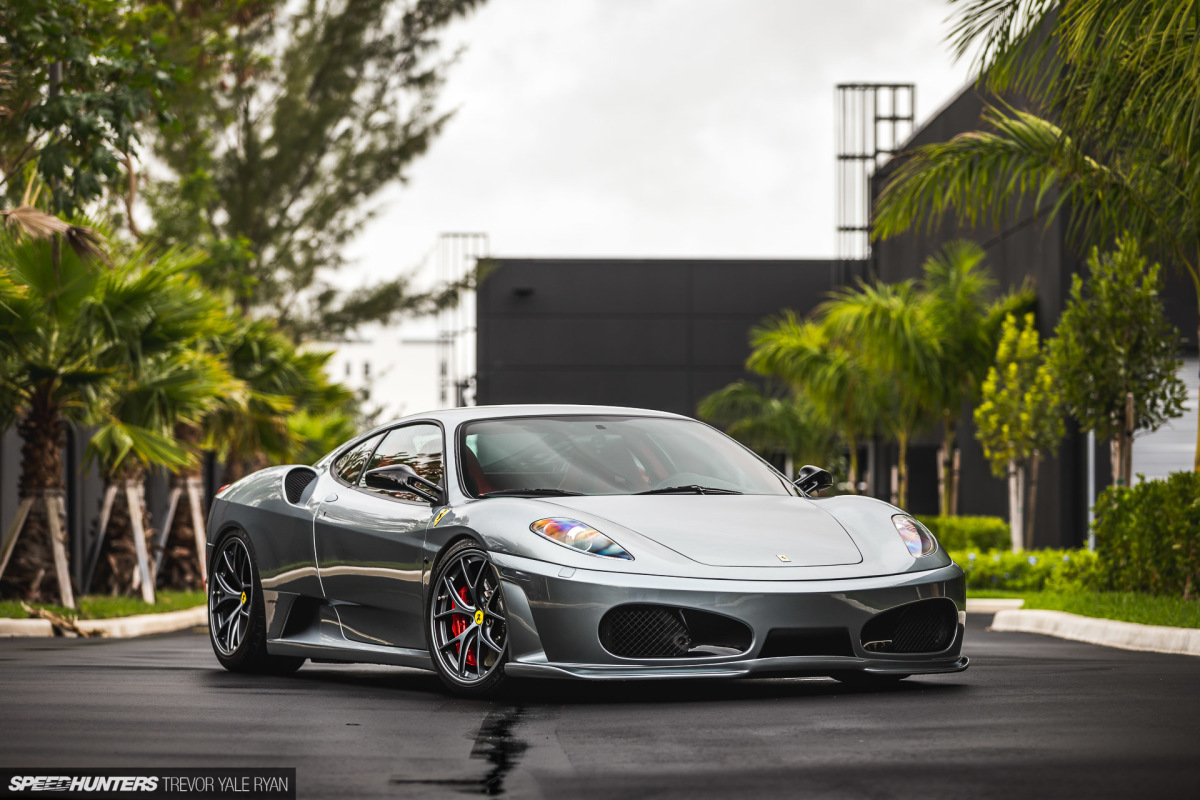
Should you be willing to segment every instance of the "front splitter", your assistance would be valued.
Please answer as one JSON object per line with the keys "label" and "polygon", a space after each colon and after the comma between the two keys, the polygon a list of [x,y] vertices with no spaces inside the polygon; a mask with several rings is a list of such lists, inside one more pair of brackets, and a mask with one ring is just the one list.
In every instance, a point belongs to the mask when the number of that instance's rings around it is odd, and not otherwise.
{"label": "front splitter", "polygon": [[509,662],[504,668],[507,675],[517,677],[595,680],[644,680],[698,678],[789,677],[824,676],[842,672],[858,672],[870,675],[918,675],[956,673],[968,669],[969,659],[963,655],[953,660],[912,662],[894,661],[880,662],[856,658],[830,657],[805,657],[771,658],[686,666],[665,666],[659,667]]}

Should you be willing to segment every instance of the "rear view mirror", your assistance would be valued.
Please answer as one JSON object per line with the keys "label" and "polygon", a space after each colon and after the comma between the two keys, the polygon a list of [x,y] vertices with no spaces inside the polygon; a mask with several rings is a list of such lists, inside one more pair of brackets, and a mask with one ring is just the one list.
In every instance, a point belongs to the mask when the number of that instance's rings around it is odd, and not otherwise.
{"label": "rear view mirror", "polygon": [[435,483],[421,477],[408,464],[395,464],[369,470],[364,477],[364,482],[367,487],[388,491],[395,491],[412,493],[432,503],[439,503],[441,499],[441,488]]}
{"label": "rear view mirror", "polygon": [[823,490],[833,486],[833,477],[829,471],[812,465],[806,465],[800,469],[793,484],[807,495],[813,495]]}

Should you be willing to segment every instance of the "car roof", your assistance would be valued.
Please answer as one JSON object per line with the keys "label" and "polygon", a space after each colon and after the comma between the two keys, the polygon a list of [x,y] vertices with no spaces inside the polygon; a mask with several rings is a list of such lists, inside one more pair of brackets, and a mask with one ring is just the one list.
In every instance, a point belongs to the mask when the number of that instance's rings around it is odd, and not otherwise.
{"label": "car roof", "polygon": [[688,419],[680,414],[649,409],[614,406],[558,404],[509,404],[511,405],[472,406],[434,410],[405,416],[378,427],[388,427],[409,421],[424,419],[435,419],[454,425],[476,419],[490,419],[508,417],[581,415],[625,415]]}

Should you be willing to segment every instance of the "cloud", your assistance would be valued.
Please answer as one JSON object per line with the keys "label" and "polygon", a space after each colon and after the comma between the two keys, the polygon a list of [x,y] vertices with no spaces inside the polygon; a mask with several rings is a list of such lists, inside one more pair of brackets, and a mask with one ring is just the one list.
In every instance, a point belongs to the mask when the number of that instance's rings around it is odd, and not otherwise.
{"label": "cloud", "polygon": [[444,105],[458,110],[443,136],[412,170],[409,184],[387,191],[378,217],[352,248],[358,263],[344,279],[348,282],[400,272],[419,261],[441,231],[487,231],[496,255],[620,256],[765,256],[828,257],[834,253],[834,84],[843,81],[917,82],[919,114],[932,112],[968,79],[967,65],[953,65],[943,42],[947,7],[942,0],[847,0],[838,3],[773,0],[494,0],[448,34],[467,48],[445,87]]}

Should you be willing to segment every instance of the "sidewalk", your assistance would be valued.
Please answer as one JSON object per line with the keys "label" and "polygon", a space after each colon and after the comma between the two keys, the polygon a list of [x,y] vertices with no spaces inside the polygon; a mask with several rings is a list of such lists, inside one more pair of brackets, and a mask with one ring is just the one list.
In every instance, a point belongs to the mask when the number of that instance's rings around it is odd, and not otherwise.
{"label": "sidewalk", "polygon": [[996,611],[990,630],[1041,634],[1050,636],[1128,650],[1200,656],[1200,629],[1179,628],[1149,625],[1082,616],[1060,611],[1033,609],[1017,609],[1009,608]]}
{"label": "sidewalk", "polygon": [[[178,611],[94,620],[76,620],[75,624],[82,632],[109,638],[125,638],[174,632],[207,625],[207,610],[204,605]],[[50,621],[43,619],[22,619],[2,618],[0,622],[0,638],[21,637],[49,637],[55,635],[55,630]]]}

